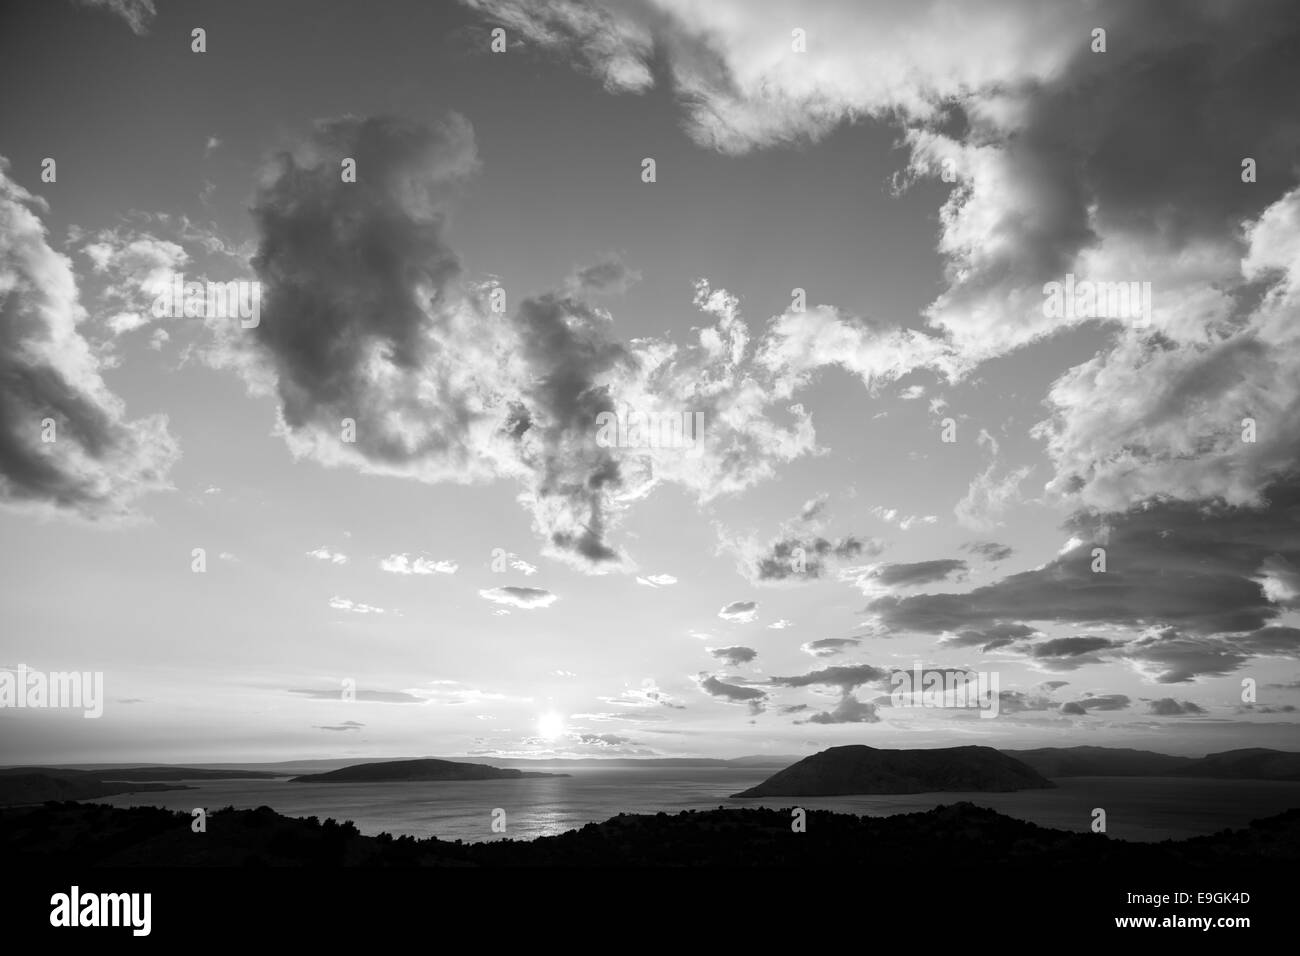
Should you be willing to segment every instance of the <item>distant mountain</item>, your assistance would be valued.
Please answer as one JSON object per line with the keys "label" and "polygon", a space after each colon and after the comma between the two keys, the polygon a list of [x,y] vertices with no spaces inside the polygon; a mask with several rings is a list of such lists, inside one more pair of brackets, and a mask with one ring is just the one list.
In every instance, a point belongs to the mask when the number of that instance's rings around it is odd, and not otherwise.
{"label": "distant mountain", "polygon": [[80,771],[59,770],[50,768],[13,768],[0,771],[0,807],[42,803],[48,801],[72,801],[127,793],[166,791],[192,788],[173,784],[149,783],[112,782],[100,779],[97,774]]}
{"label": "distant mountain", "polygon": [[806,758],[779,772],[755,787],[734,795],[739,798],[775,796],[823,796],[941,792],[1002,792],[1056,786],[1031,767],[990,747],[977,746],[916,750],[886,750],[860,745],[834,747]]}
{"label": "distant mountain", "polygon": [[288,782],[385,782],[408,781],[460,781],[546,777],[564,777],[568,774],[528,772],[510,768],[499,768],[478,764],[432,759],[420,759],[359,764],[324,773],[294,777]]}
{"label": "distant mountain", "polygon": [[1030,750],[1003,750],[1005,754],[1021,761],[1047,777],[1104,776],[1168,776],[1222,779],[1243,779],[1300,781],[1300,754],[1263,748],[1244,749],[1212,754],[1199,758],[1166,755],[1154,752],[1120,748],[1083,746],[1070,748],[1045,748]]}
{"label": "distant mountain", "polygon": [[1229,751],[1207,755],[1184,766],[1168,771],[1164,775],[1229,779],[1246,779],[1292,781],[1300,781],[1300,753],[1280,751],[1262,748]]}
{"label": "distant mountain", "polygon": [[1198,762],[1195,758],[1168,755],[1135,749],[1081,746],[1068,748],[1044,748],[1028,750],[1002,750],[1001,753],[1021,761],[1046,777],[1110,776],[1157,776],[1178,770]]}

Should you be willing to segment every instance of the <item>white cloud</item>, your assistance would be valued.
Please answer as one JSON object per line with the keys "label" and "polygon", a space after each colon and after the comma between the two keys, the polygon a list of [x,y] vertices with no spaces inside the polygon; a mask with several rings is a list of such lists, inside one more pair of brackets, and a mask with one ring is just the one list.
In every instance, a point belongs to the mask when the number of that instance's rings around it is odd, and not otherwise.
{"label": "white cloud", "polygon": [[394,554],[380,561],[380,568],[386,572],[403,575],[456,574],[460,566],[456,562],[444,560],[437,561],[420,556],[412,556],[405,554]]}
{"label": "white cloud", "polygon": [[387,613],[384,609],[337,596],[329,598],[329,606],[333,609],[362,614],[382,614]]}
{"label": "white cloud", "polygon": [[495,603],[528,610],[548,607],[558,599],[556,594],[542,589],[509,586],[478,590],[480,597]]}

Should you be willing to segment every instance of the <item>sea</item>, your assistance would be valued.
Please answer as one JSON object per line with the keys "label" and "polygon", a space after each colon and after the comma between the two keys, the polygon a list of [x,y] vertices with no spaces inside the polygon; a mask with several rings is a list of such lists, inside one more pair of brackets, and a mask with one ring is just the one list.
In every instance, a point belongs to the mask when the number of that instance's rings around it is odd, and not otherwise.
{"label": "sea", "polygon": [[[549,767],[570,776],[506,780],[350,783],[293,783],[290,779],[182,781],[195,789],[98,797],[88,801],[121,807],[156,806],[176,810],[269,807],[286,816],[352,821],[365,835],[389,834],[474,842],[496,839],[529,839],[561,833],[623,813],[642,814],[688,810],[752,807],[821,809],[877,817],[928,810],[964,800],[1046,827],[1083,832],[1091,830],[1095,808],[1104,809],[1108,836],[1133,841],[1180,839],[1248,825],[1250,821],[1300,806],[1300,782],[1253,781],[1155,777],[1080,777],[1055,779],[1056,789],[995,793],[944,793],[796,798],[733,799],[731,795],[764,781],[773,771],[769,768],[636,768]],[[493,833],[492,820],[496,809],[505,810],[505,834]]]}

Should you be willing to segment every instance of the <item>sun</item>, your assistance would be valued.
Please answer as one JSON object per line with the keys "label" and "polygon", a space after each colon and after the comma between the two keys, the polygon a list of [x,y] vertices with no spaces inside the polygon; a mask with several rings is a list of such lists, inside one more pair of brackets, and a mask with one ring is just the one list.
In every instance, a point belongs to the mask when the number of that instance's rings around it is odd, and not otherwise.
{"label": "sun", "polygon": [[564,735],[566,729],[563,717],[554,711],[542,714],[538,719],[538,733],[541,738],[548,740],[555,740]]}

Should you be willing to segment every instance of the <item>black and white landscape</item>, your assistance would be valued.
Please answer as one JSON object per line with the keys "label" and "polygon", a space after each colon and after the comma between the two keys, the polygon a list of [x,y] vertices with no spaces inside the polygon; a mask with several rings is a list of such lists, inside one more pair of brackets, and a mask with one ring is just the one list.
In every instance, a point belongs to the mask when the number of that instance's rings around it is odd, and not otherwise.
{"label": "black and white landscape", "polygon": [[[74,927],[73,877],[130,870],[300,867],[299,887],[341,868],[505,872],[521,868],[795,867],[830,886],[843,867],[920,874],[937,854],[958,868],[1021,874],[1025,893],[1048,892],[1038,874],[1064,871],[1097,893],[1055,928],[1065,933],[1131,916],[1251,917],[1247,901],[1151,901],[1164,892],[1244,890],[1300,864],[1300,11],[1292,0],[447,0],[13,0],[0,13],[0,854],[55,881],[67,898],[21,919]],[[204,892],[254,893],[227,873]]]}

